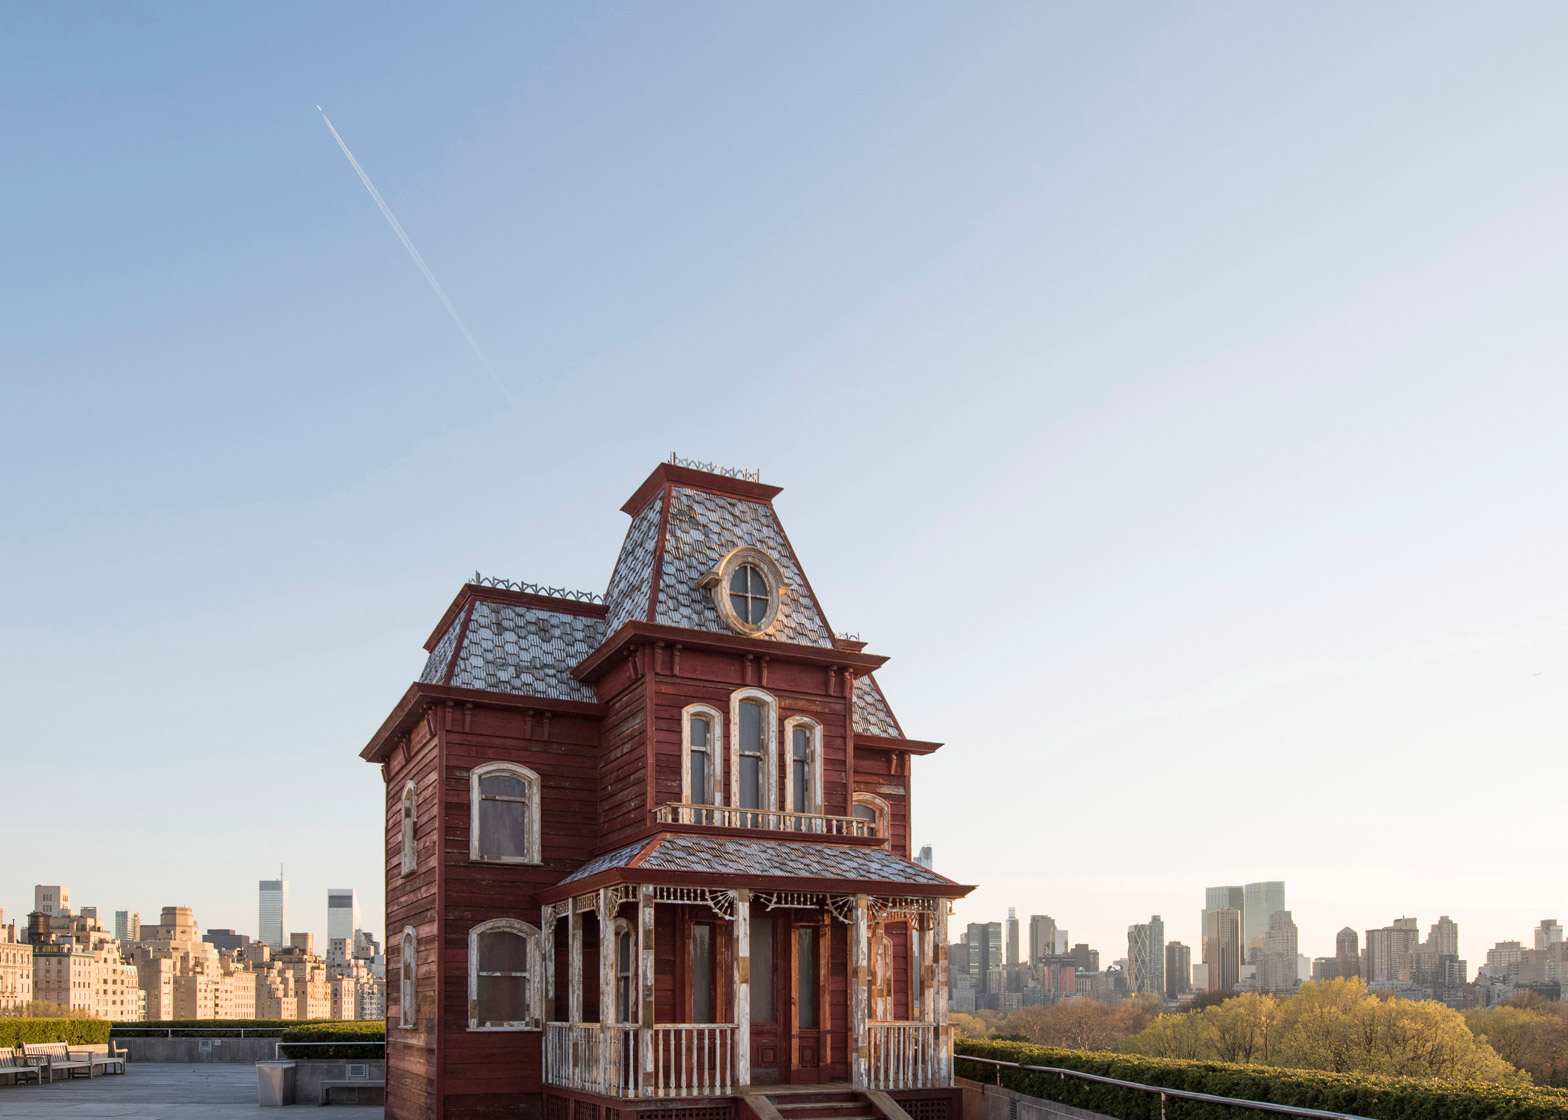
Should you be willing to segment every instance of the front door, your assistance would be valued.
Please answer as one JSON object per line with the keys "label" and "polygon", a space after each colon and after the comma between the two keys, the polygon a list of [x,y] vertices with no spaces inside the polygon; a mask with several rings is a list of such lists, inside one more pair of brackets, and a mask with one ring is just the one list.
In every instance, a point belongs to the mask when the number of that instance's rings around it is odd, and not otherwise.
{"label": "front door", "polygon": [[789,1071],[785,1080],[795,1083],[814,1083],[822,1080],[822,1067],[825,1063],[823,1044],[828,1032],[823,1021],[826,1010],[824,996],[824,957],[827,951],[825,927],[816,921],[791,924],[788,949],[790,988],[788,1003],[790,1033]]}

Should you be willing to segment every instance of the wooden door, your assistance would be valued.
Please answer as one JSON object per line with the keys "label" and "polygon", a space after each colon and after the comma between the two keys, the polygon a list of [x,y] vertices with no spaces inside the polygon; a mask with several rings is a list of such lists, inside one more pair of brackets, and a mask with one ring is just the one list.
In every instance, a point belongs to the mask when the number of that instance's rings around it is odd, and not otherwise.
{"label": "wooden door", "polygon": [[823,1080],[823,1069],[829,1060],[825,1050],[829,1034],[825,1020],[828,1011],[824,979],[826,975],[825,958],[829,949],[826,927],[814,920],[792,922],[788,928],[789,991],[788,1006],[788,1025],[790,1032],[789,1061],[787,1074],[783,1079],[793,1083],[814,1083]]}

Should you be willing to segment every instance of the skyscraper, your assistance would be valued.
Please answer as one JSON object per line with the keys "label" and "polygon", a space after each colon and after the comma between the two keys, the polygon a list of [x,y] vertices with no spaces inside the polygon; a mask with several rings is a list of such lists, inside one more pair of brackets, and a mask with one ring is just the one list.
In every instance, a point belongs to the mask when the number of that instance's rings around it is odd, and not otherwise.
{"label": "skyscraper", "polygon": [[1265,881],[1246,884],[1244,888],[1243,929],[1244,956],[1247,949],[1262,948],[1262,941],[1270,928],[1270,915],[1286,909],[1284,881]]}
{"label": "skyscraper", "polygon": [[914,858],[916,863],[928,869],[933,869],[933,853],[931,845],[925,845],[920,848],[918,855]]}
{"label": "skyscraper", "polygon": [[1542,920],[1534,932],[1534,949],[1539,950],[1549,949],[1553,944],[1561,943],[1564,939],[1563,927],[1555,919],[1547,918]]}
{"label": "skyscraper", "polygon": [[1298,946],[1298,932],[1290,911],[1275,911],[1270,916],[1258,962],[1258,986],[1261,991],[1274,993],[1291,992],[1296,988],[1299,977]]}
{"label": "skyscraper", "polygon": [[1227,909],[1242,910],[1244,906],[1245,894],[1243,886],[1221,886],[1206,888],[1206,899],[1204,909],[1208,910]]}
{"label": "skyscraper", "polygon": [[1342,978],[1349,978],[1361,976],[1358,933],[1353,929],[1345,926],[1336,937],[1336,957],[1337,977]]}
{"label": "skyscraper", "polygon": [[1029,920],[1029,958],[1031,963],[1039,963],[1056,952],[1056,939],[1057,927],[1054,919],[1047,915],[1032,915]]}
{"label": "skyscraper", "polygon": [[1209,909],[1203,912],[1203,961],[1207,974],[1207,990],[1211,992],[1231,992],[1239,980],[1242,959],[1241,934],[1242,911],[1234,908]]}
{"label": "skyscraper", "polygon": [[259,880],[259,930],[257,940],[270,946],[275,950],[283,949],[288,943],[288,882],[281,877],[277,880]]}
{"label": "skyscraper", "polygon": [[123,943],[128,943],[140,940],[140,919],[139,912],[115,911],[115,939]]}
{"label": "skyscraper", "polygon": [[1171,941],[1165,947],[1165,997],[1172,1000],[1191,989],[1191,949],[1181,942]]}
{"label": "skyscraper", "polygon": [[1366,948],[1365,979],[1370,986],[1412,980],[1412,954],[1419,944],[1420,940],[1417,918],[1403,916],[1387,928],[1366,930]]}
{"label": "skyscraper", "polygon": [[1015,966],[1020,963],[1019,952],[1019,925],[1015,908],[1010,907],[1007,914],[1006,931],[1006,952],[1005,963],[1010,966]]}
{"label": "skyscraper", "polygon": [[329,949],[332,941],[341,939],[348,943],[347,947],[351,952],[355,935],[360,928],[360,909],[354,889],[328,889],[328,923],[327,936]]}
{"label": "skyscraper", "polygon": [[968,971],[976,991],[982,992],[986,990],[986,980],[989,970],[1000,968],[1002,964],[1002,922],[970,923],[967,928],[968,960]]}
{"label": "skyscraper", "polygon": [[1135,924],[1128,927],[1128,943],[1129,989],[1134,993],[1163,994],[1165,988],[1164,967],[1164,926],[1160,915],[1153,915],[1148,923]]}

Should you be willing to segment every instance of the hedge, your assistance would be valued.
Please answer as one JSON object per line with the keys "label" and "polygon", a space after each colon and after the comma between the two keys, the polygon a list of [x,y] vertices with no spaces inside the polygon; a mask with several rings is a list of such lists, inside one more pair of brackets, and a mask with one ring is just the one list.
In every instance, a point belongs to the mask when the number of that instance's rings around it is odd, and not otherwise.
{"label": "hedge", "polygon": [[[316,1021],[292,1026],[283,1032],[281,1052],[284,1057],[304,1059],[337,1059],[378,1060],[384,1056],[384,1045],[353,1045],[353,1043],[385,1043],[385,1024],[383,1020],[363,1020],[359,1021]],[[316,1042],[345,1042],[341,1046],[305,1046],[291,1048],[288,1043]]]}
{"label": "hedge", "polygon": [[[954,1044],[957,1075],[994,1083],[1000,1068],[1000,1084],[1015,1091],[1126,1120],[1158,1120],[1161,1114],[1159,1095],[1050,1074],[964,1062],[964,1055],[1067,1069],[1156,1086],[1345,1113],[1382,1120],[1568,1120],[1568,1090],[1474,1082],[1411,1079],[1057,1049],[1014,1042],[960,1039]],[[1264,1114],[1248,1109],[1171,1098],[1165,1114],[1175,1120],[1256,1120]]]}
{"label": "hedge", "polygon": [[63,1042],[74,1045],[89,1045],[109,1042],[111,1024],[107,1020],[56,1018],[0,1018],[0,1048],[12,1048],[31,1043]]}
{"label": "hedge", "polygon": [[[113,1023],[113,1033],[115,1037],[143,1037],[148,1035],[157,1036],[159,1032],[171,1028],[185,1031],[200,1030],[208,1037],[238,1037],[238,1031],[243,1029],[249,1032],[265,1030],[281,1034],[284,1029],[296,1024],[300,1020],[227,1020],[204,1019],[200,1020],[174,1020],[126,1021]],[[184,1037],[198,1037],[187,1033]]]}

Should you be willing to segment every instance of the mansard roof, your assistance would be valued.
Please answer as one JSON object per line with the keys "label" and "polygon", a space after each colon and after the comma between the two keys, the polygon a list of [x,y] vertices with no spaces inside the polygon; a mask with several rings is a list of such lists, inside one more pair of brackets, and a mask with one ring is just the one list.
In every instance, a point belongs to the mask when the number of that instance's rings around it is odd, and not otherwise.
{"label": "mansard roof", "polygon": [[[771,502],[781,489],[752,480],[664,462],[658,466],[623,508],[632,518],[601,603],[598,596],[479,578],[465,585],[426,645],[429,655],[419,682],[529,697],[595,703],[593,686],[572,674],[628,622],[672,627],[737,640],[773,642],[849,655],[839,664],[860,667],[853,698],[854,729],[861,735],[905,739],[880,687],[864,670],[882,659],[859,661],[862,642],[836,640]],[[726,557],[743,546],[759,549],[777,563],[785,584],[775,622],[760,634],[739,636],[720,617],[711,593],[700,581]]]}
{"label": "mansard roof", "polygon": [[[746,545],[762,550],[779,565],[786,582],[776,620],[757,637],[795,644],[834,649],[834,636],[770,502],[778,488],[744,484],[709,473],[662,464],[625,507],[634,516],[606,593],[611,634],[624,622],[640,621],[723,634],[734,633],[720,617],[711,594],[699,581],[733,551]],[[630,508],[640,498],[644,504]]]}
{"label": "mansard roof", "polygon": [[606,633],[603,607],[593,603],[558,599],[472,583],[466,585],[444,622],[444,628],[432,644],[420,682],[533,697],[596,703],[595,690],[572,677],[571,670],[602,643]]}
{"label": "mansard roof", "polygon": [[869,674],[856,679],[852,702],[852,712],[854,731],[858,734],[880,736],[890,738],[905,738],[902,731],[874,677]]}
{"label": "mansard roof", "polygon": [[562,881],[562,887],[608,871],[627,869],[627,877],[635,880],[637,872],[680,872],[712,876],[748,878],[836,879],[924,887],[952,887],[954,882],[908,859],[878,847],[777,840],[704,836],[681,833],[661,833],[594,858]]}

